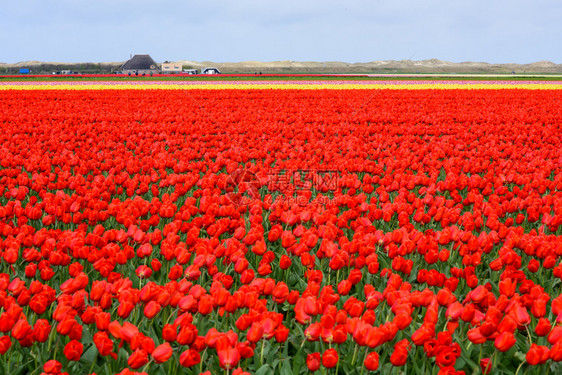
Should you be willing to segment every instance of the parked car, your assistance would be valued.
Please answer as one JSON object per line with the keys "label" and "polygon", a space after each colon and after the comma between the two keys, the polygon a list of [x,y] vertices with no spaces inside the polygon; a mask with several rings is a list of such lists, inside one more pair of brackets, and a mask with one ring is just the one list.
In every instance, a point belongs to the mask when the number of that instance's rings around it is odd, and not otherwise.
{"label": "parked car", "polygon": [[217,68],[211,67],[207,67],[209,68],[204,68],[201,73],[202,74],[221,74],[221,73]]}

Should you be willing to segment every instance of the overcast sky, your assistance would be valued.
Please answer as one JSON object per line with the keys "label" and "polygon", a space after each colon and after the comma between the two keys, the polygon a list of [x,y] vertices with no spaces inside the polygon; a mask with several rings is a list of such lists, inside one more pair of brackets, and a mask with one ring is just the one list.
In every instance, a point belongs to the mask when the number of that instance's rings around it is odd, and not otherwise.
{"label": "overcast sky", "polygon": [[291,60],[296,61],[330,61],[363,62],[379,60],[420,60],[434,58],[456,62],[473,61],[529,63],[544,60],[562,63],[562,0],[319,0],[164,0],[17,0],[13,1],[1,0],[0,5],[0,62],[12,63],[30,60],[61,62],[127,61],[129,54],[150,54],[157,62],[179,60],[226,62]]}

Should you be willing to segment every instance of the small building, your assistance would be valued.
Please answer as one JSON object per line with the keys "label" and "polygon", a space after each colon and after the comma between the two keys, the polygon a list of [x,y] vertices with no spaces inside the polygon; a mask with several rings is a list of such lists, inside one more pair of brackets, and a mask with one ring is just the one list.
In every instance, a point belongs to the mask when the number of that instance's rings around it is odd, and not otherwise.
{"label": "small building", "polygon": [[193,75],[197,75],[198,74],[198,70],[196,69],[184,69],[183,72],[185,74]]}
{"label": "small building", "polygon": [[204,68],[201,73],[202,74],[221,74],[219,70],[217,68],[211,67],[207,67],[209,68]]}
{"label": "small building", "polygon": [[141,75],[154,74],[159,73],[159,69],[157,63],[148,55],[135,55],[121,67],[123,74],[134,75]]}
{"label": "small building", "polygon": [[163,73],[166,73],[174,73],[173,74],[182,72],[182,64],[180,63],[172,63],[167,61],[163,63],[162,62],[161,69]]}

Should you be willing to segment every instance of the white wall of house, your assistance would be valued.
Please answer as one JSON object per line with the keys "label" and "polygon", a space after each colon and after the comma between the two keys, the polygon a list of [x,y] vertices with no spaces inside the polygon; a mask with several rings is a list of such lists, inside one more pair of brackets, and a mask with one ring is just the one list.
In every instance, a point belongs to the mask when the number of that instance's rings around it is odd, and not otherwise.
{"label": "white wall of house", "polygon": [[157,74],[160,72],[156,69],[142,69],[136,70],[130,69],[132,70],[127,69],[123,69],[123,74],[127,74],[131,73],[131,75],[136,75],[136,73],[138,73],[138,75],[146,74],[144,75]]}
{"label": "white wall of house", "polygon": [[163,73],[181,73],[182,71],[182,65],[177,63],[163,63],[161,67]]}

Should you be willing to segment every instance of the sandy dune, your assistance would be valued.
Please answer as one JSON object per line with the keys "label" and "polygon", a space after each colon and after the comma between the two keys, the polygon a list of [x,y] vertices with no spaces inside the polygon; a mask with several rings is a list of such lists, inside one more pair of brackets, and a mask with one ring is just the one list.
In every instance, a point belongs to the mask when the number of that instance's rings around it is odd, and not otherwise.
{"label": "sandy dune", "polygon": [[529,64],[494,64],[479,62],[470,62],[454,63],[435,59],[419,61],[406,60],[396,61],[376,61],[361,63],[331,62],[308,62],[286,61],[263,62],[249,61],[233,63],[198,62],[182,60],[183,65],[199,68],[209,66],[214,66],[226,72],[242,71],[247,72],[306,72],[363,73],[490,73],[510,73],[514,71],[518,73],[562,73],[562,64],[557,64],[547,61],[542,61]]}

